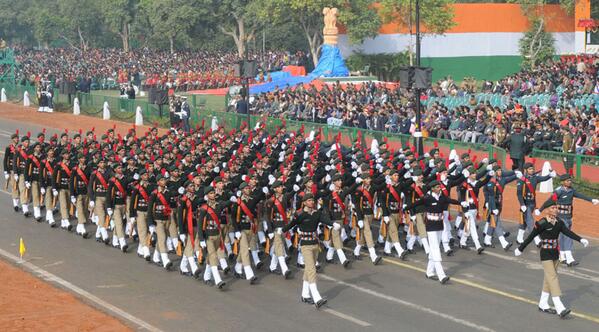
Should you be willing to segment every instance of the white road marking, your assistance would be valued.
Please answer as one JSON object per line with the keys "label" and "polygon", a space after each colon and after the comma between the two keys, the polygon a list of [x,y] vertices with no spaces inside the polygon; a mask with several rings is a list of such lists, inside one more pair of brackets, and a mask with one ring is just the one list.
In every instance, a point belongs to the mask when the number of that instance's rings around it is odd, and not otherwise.
{"label": "white road marking", "polygon": [[132,323],[142,329],[154,332],[159,332],[163,331],[115,306],[82,289],[63,279],[28,262],[24,261],[17,257],[1,249],[0,250],[0,255],[11,261],[24,267],[42,279],[59,285],[69,290],[101,307],[112,314]]}
{"label": "white road marking", "polygon": [[371,324],[346,314],[337,311],[329,308],[327,308],[320,311],[326,312],[333,315],[345,320],[347,320],[363,327],[367,327],[371,326]]}
{"label": "white road marking", "polygon": [[453,322],[462,325],[469,327],[476,330],[490,332],[495,331],[492,329],[469,321],[447,314],[443,313],[433,309],[388,295],[380,293],[370,289],[336,279],[324,274],[319,274],[321,278],[353,289],[385,300],[409,307],[413,309],[427,313]]}
{"label": "white road marking", "polygon": [[103,289],[114,288],[121,288],[126,286],[126,284],[115,284],[113,285],[99,285],[95,287]]}
{"label": "white road marking", "polygon": [[64,261],[58,261],[56,262],[43,265],[44,269],[45,268],[53,266],[56,266],[64,263],[62,262]]}

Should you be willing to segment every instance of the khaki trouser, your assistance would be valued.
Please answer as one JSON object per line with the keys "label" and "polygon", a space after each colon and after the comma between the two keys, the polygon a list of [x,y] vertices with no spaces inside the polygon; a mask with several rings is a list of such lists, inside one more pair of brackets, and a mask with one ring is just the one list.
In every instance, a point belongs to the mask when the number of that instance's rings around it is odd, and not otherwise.
{"label": "khaki trouser", "polygon": [[398,213],[394,213],[389,216],[389,222],[387,225],[387,240],[392,243],[398,243],[399,241],[399,237],[398,228],[400,221],[400,216]]}
{"label": "khaki trouser", "polygon": [[78,223],[79,224],[85,224],[87,220],[88,214],[89,199],[87,195],[77,195],[76,200],[76,215]]}
{"label": "khaki trouser", "polygon": [[167,221],[161,220],[156,220],[156,221],[157,245],[158,249],[161,254],[163,253],[167,254],[168,252],[166,245],[166,225]]}
{"label": "khaki trouser", "polygon": [[70,199],[69,197],[70,193],[68,189],[59,189],[58,194],[58,199],[60,207],[60,209],[61,219],[65,220],[69,220],[70,215],[69,214],[70,203]]}
{"label": "khaki trouser", "polygon": [[131,196],[128,196],[126,197],[125,210],[126,219],[127,221],[130,215],[130,206]]}
{"label": "khaki trouser", "polygon": [[41,205],[42,205],[41,199],[40,188],[38,181],[32,181],[31,186],[31,191],[32,201],[33,207],[38,207]]}
{"label": "khaki trouser", "polygon": [[12,171],[11,170],[10,174],[7,185],[8,185],[8,188],[10,188],[12,197],[14,199],[19,199],[20,195],[19,190],[18,183],[14,178],[14,172]]}
{"label": "khaki trouser", "polygon": [[[211,235],[213,236],[209,236],[206,240],[207,258],[207,264],[211,266],[218,266],[219,262],[218,251],[219,251],[221,238],[217,235]],[[247,251],[246,249],[246,253],[247,255]]]}
{"label": "khaki trouser", "polygon": [[[340,230],[335,230],[333,226],[330,229],[330,234],[332,245],[335,250],[343,249],[343,242],[341,241]],[[342,220],[335,220],[334,223],[338,223],[340,225],[344,225]]]}
{"label": "khaki trouser", "polygon": [[54,200],[52,192],[52,187],[50,186],[46,187],[46,188],[44,200],[46,208],[46,210],[53,210],[54,208]]}
{"label": "khaki trouser", "polygon": [[420,213],[416,214],[416,223],[415,227],[416,235],[423,237],[424,237],[427,235],[426,228],[424,221],[424,215],[423,213]]}
{"label": "khaki trouser", "polygon": [[170,215],[168,220],[165,225],[168,237],[173,238],[177,238],[178,236],[178,229],[176,219],[176,213],[174,209],[173,210]]}
{"label": "khaki trouser", "polygon": [[186,238],[185,247],[183,251],[183,256],[188,257],[193,257],[194,253],[198,251],[199,251],[199,242],[200,242],[197,236],[197,233],[194,237],[194,241],[193,246],[191,242],[191,237],[187,234]]}
{"label": "khaki trouser", "polygon": [[113,216],[112,216],[115,227],[115,231],[117,236],[119,239],[124,238],[125,238],[125,233],[123,221],[123,217],[125,217],[125,206],[123,205],[115,205],[113,212]]}
{"label": "khaki trouser", "polygon": [[106,222],[106,207],[105,209],[106,202],[106,198],[104,197],[97,196],[95,200],[94,210],[94,214],[98,217],[98,226],[106,228],[108,225]]}
{"label": "khaki trouser", "polygon": [[18,188],[20,196],[20,203],[23,204],[28,204],[29,202],[29,198],[28,196],[29,190],[26,189],[25,184],[24,175],[20,175],[19,177],[18,184]]}
{"label": "khaki trouser", "polygon": [[250,241],[252,236],[254,235],[251,230],[240,230],[241,236],[239,240],[237,260],[238,263],[242,263],[243,266],[251,266],[250,256],[249,252],[250,248]]}
{"label": "khaki trouser", "polygon": [[136,224],[137,222],[137,229],[139,244],[141,246],[146,246],[148,242],[148,235],[147,216],[147,212],[139,211],[137,211]]}
{"label": "khaki trouser", "polygon": [[278,234],[276,231],[272,240],[272,246],[274,250],[275,255],[278,257],[284,257],[286,253],[285,252],[285,247],[283,238],[283,234]]}
{"label": "khaki trouser", "polygon": [[365,242],[368,248],[373,248],[374,246],[373,238],[371,228],[371,224],[373,220],[373,215],[364,215],[364,217],[363,221],[364,227],[361,231],[362,231],[362,235],[360,238],[359,245],[363,246]]}
{"label": "khaki trouser", "polygon": [[562,295],[557,274],[557,269],[559,264],[559,260],[545,260],[541,262],[543,267],[544,273],[543,288],[543,292],[550,293],[552,297],[560,296]]}
{"label": "khaki trouser", "polygon": [[304,264],[305,264],[303,276],[303,280],[311,284],[316,282],[316,261],[318,256],[319,250],[319,246],[316,244],[312,245],[302,245],[300,250],[304,259]]}

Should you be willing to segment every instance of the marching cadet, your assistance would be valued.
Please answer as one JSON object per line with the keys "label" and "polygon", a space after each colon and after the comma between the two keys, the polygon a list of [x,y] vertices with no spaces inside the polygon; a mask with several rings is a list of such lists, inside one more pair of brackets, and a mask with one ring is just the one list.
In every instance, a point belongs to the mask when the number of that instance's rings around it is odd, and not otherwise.
{"label": "marching cadet", "polygon": [[167,179],[161,174],[156,177],[158,187],[151,194],[148,207],[148,223],[150,230],[150,234],[156,232],[157,236],[157,247],[154,253],[153,262],[159,264],[162,260],[162,265],[167,271],[172,267],[172,263],[169,258],[166,243],[166,225],[172,213],[169,201],[171,194],[166,186]]}
{"label": "marching cadet", "polygon": [[217,251],[224,246],[224,241],[223,237],[226,236],[220,222],[219,214],[221,210],[227,207],[232,203],[238,201],[236,197],[232,196],[229,201],[225,201],[217,202],[215,190],[212,186],[207,186],[204,190],[206,201],[200,208],[198,218],[198,234],[201,250],[207,249],[207,259],[206,266],[203,278],[205,283],[209,283],[213,279],[216,287],[222,290],[226,284],[222,279],[218,267],[219,261]]}
{"label": "marching cadet", "polygon": [[88,216],[87,211],[89,207],[89,198],[87,190],[92,171],[90,166],[87,165],[87,157],[82,153],[77,154],[78,163],[73,170],[72,175],[69,182],[71,203],[75,206],[77,221],[76,233],[85,238],[89,237],[85,226]]}
{"label": "marching cadet", "polygon": [[483,190],[488,211],[487,216],[486,216],[488,225],[483,242],[483,246],[488,247],[492,247],[492,239],[493,235],[497,234],[501,245],[506,252],[513,244],[505,239],[502,221],[500,215],[502,211],[503,199],[503,192],[506,185],[517,179],[515,174],[503,177],[503,169],[499,166],[494,166],[493,170],[495,174],[485,186]]}
{"label": "marching cadet", "polygon": [[61,228],[71,231],[72,227],[69,220],[70,216],[70,199],[69,184],[72,173],[70,162],[70,153],[69,149],[65,148],[61,150],[61,160],[56,167],[54,174],[54,184],[55,186],[52,190],[53,195],[58,197],[58,201],[60,206],[61,222]]}
{"label": "marching cadet", "polygon": [[17,133],[11,135],[11,140],[10,144],[6,147],[3,162],[4,175],[6,183],[6,190],[10,187],[13,204],[14,211],[17,212],[19,211],[19,200],[18,181],[18,177],[15,178],[15,174],[14,172],[15,168],[14,163],[17,152],[19,140],[18,131],[17,129]]}
{"label": "marching cadet", "polygon": [[31,213],[29,211],[29,200],[28,196],[29,188],[26,188],[25,181],[25,177],[27,161],[29,157],[28,153],[29,145],[29,135],[21,137],[21,145],[16,148],[16,153],[14,154],[13,167],[13,176],[16,184],[18,184],[18,190],[20,197],[19,197],[23,213],[25,217],[29,217]]}
{"label": "marching cadet", "polygon": [[[586,248],[589,244],[588,240],[582,238],[570,230],[566,225],[562,219],[558,217],[558,208],[556,201],[550,199],[543,204],[542,209],[547,210],[547,215],[538,221],[530,234],[514,252],[515,256],[520,256],[526,247],[535,237],[539,236],[541,240],[540,245],[540,257],[544,272],[543,287],[538,307],[540,311],[551,314],[558,314],[560,318],[564,318],[572,311],[565,307],[560,298],[561,291],[557,274],[557,268],[559,264],[559,255],[558,251],[559,245],[558,237],[562,235],[579,242]],[[548,303],[550,294],[554,303],[555,309],[551,308]]]}
{"label": "marching cadet", "polygon": [[[548,199],[556,202],[557,210],[557,216],[564,224],[566,228],[570,230],[572,227],[573,205],[573,198],[579,198],[591,202],[595,205],[599,204],[599,199],[593,199],[577,191],[572,186],[572,180],[570,175],[565,174],[560,177],[561,184]],[[572,238],[560,234],[559,242],[560,256],[560,261],[567,264],[568,267],[572,267],[578,265],[578,261],[574,260],[572,252],[573,246]],[[535,215],[539,215],[545,205],[535,212]]]}
{"label": "marching cadet", "polygon": [[365,243],[368,249],[371,260],[374,265],[378,265],[381,261],[381,257],[377,256],[374,245],[371,227],[374,215],[373,209],[374,205],[374,193],[384,187],[380,185],[375,186],[371,184],[371,178],[368,170],[366,170],[355,180],[359,183],[363,183],[358,187],[354,193],[355,210],[358,221],[357,223],[361,233],[356,242],[356,246],[354,250],[354,257],[359,260],[361,248]]}
{"label": "marching cadet", "polygon": [[[409,210],[411,223],[409,227],[408,234],[410,236],[406,245],[408,252],[412,253],[415,242],[418,238],[427,256],[429,253],[429,247],[426,235],[426,227],[424,222],[423,207],[421,206],[415,206],[413,209]],[[406,202],[408,205],[412,204],[419,199],[423,197],[426,193],[422,170],[417,168],[410,172],[406,172],[404,176],[407,180],[404,186],[404,196],[408,198]],[[410,163],[406,163],[409,168]]]}
{"label": "marching cadet", "polygon": [[150,254],[149,245],[150,241],[148,233],[148,225],[147,220],[148,216],[149,193],[153,192],[148,180],[149,176],[145,168],[140,168],[139,173],[140,180],[133,188],[131,194],[129,213],[130,222],[132,225],[137,224],[138,243],[137,256],[143,257],[146,261],[150,261],[151,256]]}
{"label": "marching cadet", "polygon": [[388,183],[383,195],[383,202],[382,206],[383,214],[383,219],[386,229],[386,235],[384,251],[387,254],[391,255],[391,245],[397,251],[397,255],[403,260],[405,259],[407,252],[400,244],[398,226],[403,223],[401,214],[403,206],[403,200],[401,196],[403,193],[403,185],[399,182],[400,174],[397,170],[392,170],[390,176],[390,183]]}
{"label": "marching cadet", "polygon": [[53,210],[55,205],[54,197],[52,193],[52,188],[54,188],[54,182],[55,162],[56,164],[55,155],[55,149],[51,147],[47,150],[45,159],[43,162],[43,166],[41,174],[41,185],[40,192],[43,197],[44,195],[44,204],[46,208],[46,215],[45,219],[51,227],[56,227],[56,225],[53,214]]}
{"label": "marching cadet", "polygon": [[282,274],[286,280],[291,277],[291,272],[288,268],[286,260],[285,242],[283,237],[278,230],[286,226],[290,221],[291,212],[290,201],[295,192],[291,191],[284,195],[284,187],[282,182],[277,180],[272,184],[273,196],[265,203],[265,209],[266,219],[269,225],[268,230],[268,236],[271,242],[268,254],[270,254],[271,258],[269,269],[271,273],[276,273],[278,265]]}
{"label": "marching cadet", "polygon": [[106,166],[106,160],[103,158],[98,161],[97,170],[91,175],[88,191],[90,200],[89,205],[90,209],[93,209],[93,213],[96,219],[97,225],[96,233],[95,235],[96,241],[108,244],[109,240],[107,229],[110,217],[106,214],[107,203],[108,205],[107,199],[109,199],[108,190],[109,188],[108,179],[110,179],[110,174]]}
{"label": "marching cadet", "polygon": [[[517,196],[520,206],[521,213],[520,214],[520,220],[516,243],[521,244],[523,241],[526,230],[530,231],[534,225],[533,211],[536,209],[536,188],[538,184],[556,176],[555,171],[551,171],[550,175],[542,176],[535,174],[534,164],[528,162],[524,164],[524,177],[518,172],[519,180],[517,184]],[[540,238],[535,239],[535,244],[539,246]]]}
{"label": "marching cadet", "polygon": [[[180,265],[179,269],[181,274],[198,278],[200,271],[196,262],[196,254],[199,250],[199,240],[196,236],[198,231],[196,217],[200,201],[196,196],[194,183],[188,180],[185,184],[185,192],[180,198],[177,214],[178,222],[179,238],[184,247],[184,251],[182,253]],[[188,268],[188,266],[191,270],[191,273]]]}
{"label": "marching cadet", "polygon": [[125,209],[126,201],[128,194],[126,189],[128,186],[129,179],[124,177],[122,164],[116,163],[114,166],[114,176],[110,179],[109,183],[107,201],[107,212],[110,217],[111,215],[114,226],[114,230],[112,243],[113,247],[120,247],[120,249],[123,253],[127,252],[128,246],[125,236],[125,231],[123,221],[126,217]]}
{"label": "marching cadet", "polygon": [[40,143],[34,143],[32,147],[34,152],[28,157],[25,175],[25,187],[31,192],[34,218],[37,222],[41,221],[41,211],[40,206],[43,205],[40,192],[41,174],[42,165],[41,162],[42,158],[41,154],[42,146]]}
{"label": "marching cadet", "polygon": [[[219,219],[223,229],[224,239],[224,247],[226,250],[230,260],[232,260],[234,256],[231,243],[232,244],[235,239],[233,227],[229,221],[230,217],[230,206],[227,206],[220,210]],[[229,170],[225,170],[223,173],[224,178],[218,175],[214,180],[215,198],[217,202],[225,200],[233,196],[230,190],[226,189],[225,179]],[[224,250],[219,249],[218,254],[220,266],[224,273],[228,274],[230,270],[225,254]],[[199,178],[198,176],[194,176],[194,180]]]}
{"label": "marching cadet", "polygon": [[[329,219],[341,225],[346,225],[348,222],[346,214],[346,208],[345,201],[347,197],[353,194],[360,184],[352,180],[353,184],[348,188],[342,190],[343,182],[343,178],[341,174],[334,174],[332,180],[333,190],[324,189],[325,193],[323,194],[325,210],[330,214]],[[340,230],[330,229],[330,236],[332,244],[328,249],[326,255],[327,262],[331,263],[336,252],[340,262],[345,268],[349,267],[350,261],[347,259],[343,250],[343,243]],[[353,180],[353,176],[348,178]]]}
{"label": "marching cadet", "polygon": [[180,176],[180,171],[175,165],[171,165],[168,169],[167,187],[169,192],[169,201],[171,214],[166,225],[167,235],[166,243],[169,253],[173,253],[178,244],[179,238],[178,240],[177,219],[177,205],[179,201],[179,197],[185,193],[185,190],[183,186],[184,180]]}
{"label": "marching cadet", "polygon": [[429,246],[428,263],[426,274],[427,279],[433,279],[437,278],[444,285],[450,278],[446,276],[441,263],[442,259],[441,255],[440,246],[443,228],[443,211],[451,204],[460,205],[460,202],[442,194],[440,184],[437,180],[433,180],[428,186],[431,192],[409,205],[405,209],[412,209],[417,206],[424,206],[424,216]]}
{"label": "marching cadet", "polygon": [[305,267],[303,277],[303,283],[301,295],[301,301],[304,303],[314,304],[318,309],[328,301],[320,296],[316,283],[317,279],[316,270],[316,262],[320,248],[317,229],[321,223],[332,227],[339,231],[341,225],[338,223],[334,223],[328,218],[328,214],[324,211],[316,209],[314,196],[310,194],[303,195],[303,207],[301,212],[295,216],[293,220],[282,228],[276,231],[280,234],[287,232],[294,227],[298,227],[298,233],[300,237],[300,249],[303,255]]}
{"label": "marching cadet", "polygon": [[260,197],[251,197],[251,187],[244,181],[239,187],[241,192],[241,196],[237,198],[237,205],[233,207],[232,211],[233,217],[233,223],[235,230],[235,236],[238,247],[237,260],[235,267],[235,276],[240,278],[244,271],[246,279],[252,284],[257,283],[257,278],[252,270],[250,256],[250,241],[256,230],[255,215],[255,209]]}
{"label": "marching cadet", "polygon": [[481,254],[484,250],[480,243],[476,226],[476,220],[478,215],[479,203],[478,197],[480,189],[490,181],[490,177],[494,175],[494,171],[489,171],[488,175],[482,180],[477,180],[477,174],[475,168],[471,166],[470,167],[462,171],[463,176],[468,179],[459,187],[458,194],[459,199],[462,203],[462,207],[464,212],[463,230],[460,241],[460,248],[469,250],[466,243],[469,236],[471,236],[478,254]]}
{"label": "marching cadet", "polygon": [[[436,175],[441,189],[441,192],[444,196],[451,197],[451,189],[460,185],[466,180],[462,173],[457,174],[453,176],[449,175],[445,165],[440,165],[437,169]],[[441,241],[444,251],[447,256],[453,256],[453,238],[451,233],[452,227],[450,223],[450,219],[449,206],[446,206],[443,213],[443,221],[444,227],[442,235],[442,241]]]}

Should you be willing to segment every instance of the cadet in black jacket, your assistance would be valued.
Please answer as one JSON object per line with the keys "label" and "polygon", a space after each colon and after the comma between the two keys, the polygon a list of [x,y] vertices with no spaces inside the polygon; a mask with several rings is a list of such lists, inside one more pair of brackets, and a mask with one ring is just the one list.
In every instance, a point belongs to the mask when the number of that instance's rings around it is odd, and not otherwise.
{"label": "cadet in black jacket", "polygon": [[[566,308],[560,300],[561,290],[559,284],[557,273],[557,268],[559,264],[559,246],[558,237],[562,234],[572,239],[580,242],[585,248],[589,244],[588,240],[582,238],[573,232],[566,226],[562,220],[557,217],[558,208],[554,200],[549,200],[544,203],[542,208],[547,211],[547,216],[536,222],[532,231],[522,244],[515,251],[515,256],[520,256],[528,244],[538,235],[541,241],[540,257],[544,272],[543,288],[539,304],[540,311],[552,314],[559,314],[562,319],[570,313],[570,309]],[[550,293],[556,310],[549,308],[548,301]]]}
{"label": "cadet in black jacket", "polygon": [[158,187],[151,194],[148,207],[148,223],[151,233],[157,232],[157,247],[154,252],[152,261],[159,264],[161,259],[163,267],[168,270],[172,266],[172,262],[168,259],[168,253],[166,245],[166,224],[172,213],[169,201],[171,195],[166,187],[166,183],[167,179],[162,175],[158,175],[156,179]]}
{"label": "cadet in black jacket", "polygon": [[150,196],[152,189],[150,183],[148,182],[149,176],[146,169],[139,169],[140,182],[132,189],[131,195],[129,213],[129,217],[131,220],[131,224],[136,224],[139,242],[137,254],[148,261],[150,260],[149,240],[148,231],[148,207]]}

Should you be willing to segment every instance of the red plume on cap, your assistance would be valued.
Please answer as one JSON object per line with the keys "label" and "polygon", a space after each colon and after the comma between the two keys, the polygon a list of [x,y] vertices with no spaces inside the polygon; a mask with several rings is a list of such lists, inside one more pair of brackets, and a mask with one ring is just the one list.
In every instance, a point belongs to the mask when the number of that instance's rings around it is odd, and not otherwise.
{"label": "red plume on cap", "polygon": [[441,174],[440,173],[436,173],[436,180],[439,181],[441,180]]}
{"label": "red plume on cap", "polygon": [[219,172],[219,176],[222,178],[223,178],[225,173],[224,174],[224,170],[222,170]]}
{"label": "red plume on cap", "polygon": [[339,132],[336,138],[335,142],[338,143],[340,142],[342,133],[340,132]]}
{"label": "red plume on cap", "polygon": [[410,145],[410,150],[413,151],[411,152],[415,154],[416,148],[413,144],[411,147]]}
{"label": "red plume on cap", "polygon": [[150,159],[153,163],[155,160],[155,156],[153,154],[150,156]]}
{"label": "red plume on cap", "polygon": [[191,173],[187,174],[187,179],[190,181],[192,181],[194,177],[193,174],[194,173]]}
{"label": "red plume on cap", "polygon": [[445,159],[445,166],[447,170],[449,167],[450,162],[449,159]]}
{"label": "red plume on cap", "polygon": [[558,197],[556,193],[553,193],[551,197],[551,198],[553,201],[557,201]]}
{"label": "red plume on cap", "polygon": [[29,130],[26,135],[27,137],[31,137],[31,133]]}
{"label": "red plume on cap", "polygon": [[201,126],[199,127],[204,128],[205,123],[205,119],[203,119],[201,123]]}
{"label": "red plume on cap", "polygon": [[19,132],[18,128],[15,132],[15,133],[18,137],[19,134]]}
{"label": "red plume on cap", "polygon": [[496,152],[493,154],[493,158],[497,160],[497,154]]}
{"label": "red plume on cap", "polygon": [[166,168],[162,168],[161,171],[160,171],[163,176],[165,175],[167,171]]}
{"label": "red plume on cap", "polygon": [[43,128],[42,131],[43,134],[47,133],[46,132],[46,128]]}
{"label": "red plume on cap", "polygon": [[536,162],[536,158],[532,158],[531,161],[531,162],[534,166]]}
{"label": "red plume on cap", "polygon": [[383,140],[384,143],[388,143],[388,138],[386,137],[384,137]]}
{"label": "red plume on cap", "polygon": [[113,124],[113,130],[116,130],[116,124]]}
{"label": "red plume on cap", "polygon": [[435,148],[438,148],[439,146],[438,140],[436,139],[435,139],[433,144]]}
{"label": "red plume on cap", "polygon": [[443,152],[439,152],[440,157],[443,158],[444,158],[444,153]]}
{"label": "red plume on cap", "polygon": [[477,155],[473,155],[472,158],[472,162],[474,165],[477,159]]}
{"label": "red plume on cap", "polygon": [[501,167],[501,163],[502,164],[500,160],[497,160],[497,165]]}
{"label": "red plume on cap", "polygon": [[95,127],[92,127],[91,131],[94,132],[95,131]]}
{"label": "red plume on cap", "polygon": [[574,172],[573,173],[573,168],[569,168],[568,173],[570,176],[573,176]]}
{"label": "red plume on cap", "polygon": [[82,131],[81,127],[78,131],[78,132],[81,136],[82,133]]}

